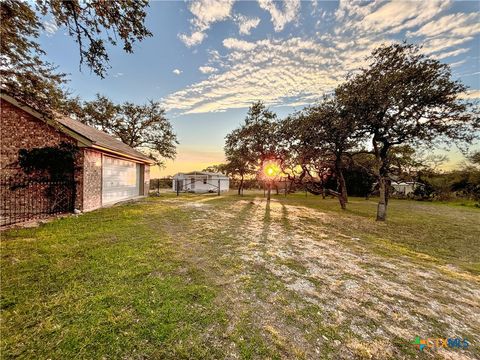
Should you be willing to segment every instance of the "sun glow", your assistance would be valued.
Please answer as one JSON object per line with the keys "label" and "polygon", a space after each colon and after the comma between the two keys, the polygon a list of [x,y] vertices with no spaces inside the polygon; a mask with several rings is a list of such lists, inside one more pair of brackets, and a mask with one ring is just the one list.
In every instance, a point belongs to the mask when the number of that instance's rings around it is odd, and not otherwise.
{"label": "sun glow", "polygon": [[262,173],[265,178],[269,180],[272,180],[278,177],[281,173],[281,169],[277,162],[271,161],[269,161],[264,164]]}

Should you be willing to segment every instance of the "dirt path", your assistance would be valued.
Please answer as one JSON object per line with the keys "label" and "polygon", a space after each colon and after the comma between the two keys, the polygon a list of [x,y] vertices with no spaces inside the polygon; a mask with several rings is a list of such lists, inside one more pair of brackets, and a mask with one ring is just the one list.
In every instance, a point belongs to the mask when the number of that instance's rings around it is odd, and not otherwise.
{"label": "dirt path", "polygon": [[[225,204],[210,198],[202,201],[174,200],[189,213],[195,226],[190,250],[193,257],[197,254],[198,263],[223,290],[219,302],[228,309],[229,325],[219,346],[226,347],[230,358],[248,357],[317,358],[370,358],[377,359],[421,357],[447,359],[474,359],[479,357],[480,311],[480,279],[472,275],[427,261],[422,265],[406,256],[383,257],[369,250],[360,239],[347,236],[332,227],[330,215],[306,207],[287,205],[275,200],[268,204],[262,199],[238,200]],[[410,342],[416,337],[466,337],[471,343],[468,351],[437,349],[422,355]]]}

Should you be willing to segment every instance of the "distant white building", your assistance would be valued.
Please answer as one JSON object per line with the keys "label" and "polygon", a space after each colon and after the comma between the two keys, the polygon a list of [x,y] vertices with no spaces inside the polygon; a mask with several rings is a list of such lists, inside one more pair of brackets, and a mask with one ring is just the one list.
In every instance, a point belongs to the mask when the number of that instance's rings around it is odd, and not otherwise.
{"label": "distant white building", "polygon": [[424,186],[424,184],[417,182],[410,182],[392,181],[391,186],[395,189],[395,193],[399,194],[408,195],[412,193],[418,188],[420,187],[420,188]]}
{"label": "distant white building", "polygon": [[183,173],[178,173],[173,177],[172,186],[173,191],[177,192],[177,185],[180,192],[193,192],[197,193],[218,192],[218,188],[220,187],[220,192],[224,192],[229,190],[229,178],[221,173],[217,173],[194,171],[195,172]]}

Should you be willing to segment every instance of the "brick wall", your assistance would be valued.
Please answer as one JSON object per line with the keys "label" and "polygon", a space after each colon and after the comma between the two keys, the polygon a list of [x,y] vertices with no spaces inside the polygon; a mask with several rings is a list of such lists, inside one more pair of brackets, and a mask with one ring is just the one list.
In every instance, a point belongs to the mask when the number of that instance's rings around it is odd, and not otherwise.
{"label": "brick wall", "polygon": [[[2,180],[0,202],[1,207],[0,212],[14,216],[23,216],[27,219],[35,214],[50,213],[55,212],[58,204],[69,204],[64,195],[71,199],[71,189],[70,185],[61,186],[56,183],[36,183],[40,174],[26,174],[18,163],[19,150],[57,146],[63,143],[76,144],[76,140],[63,133],[10,102],[0,99],[0,179]],[[74,180],[80,185],[83,177],[82,173],[83,155],[79,152],[75,161],[75,169]],[[82,199],[81,186],[75,186],[75,208],[82,208]],[[4,217],[4,221],[9,220]]]}
{"label": "brick wall", "polygon": [[91,149],[84,149],[84,162],[83,185],[83,193],[89,195],[84,197],[83,206],[82,210],[92,210],[102,206],[102,153]]}
{"label": "brick wall", "polygon": [[83,186],[84,182],[84,173],[83,175],[84,169],[83,165],[84,163],[84,151],[81,150],[77,154],[75,161],[75,169],[74,180],[76,185],[75,192],[75,204],[74,208],[79,210],[83,210],[84,196]]}
{"label": "brick wall", "polygon": [[56,146],[63,142],[75,144],[75,140],[35,117],[23,110],[0,98],[1,115],[0,113],[0,165],[2,176],[18,176],[23,175],[22,169],[18,165],[18,151],[21,149],[27,149]]}
{"label": "brick wall", "polygon": [[150,177],[150,166],[146,164],[145,166],[144,164],[144,185],[143,187],[144,195],[147,196],[149,195]]}

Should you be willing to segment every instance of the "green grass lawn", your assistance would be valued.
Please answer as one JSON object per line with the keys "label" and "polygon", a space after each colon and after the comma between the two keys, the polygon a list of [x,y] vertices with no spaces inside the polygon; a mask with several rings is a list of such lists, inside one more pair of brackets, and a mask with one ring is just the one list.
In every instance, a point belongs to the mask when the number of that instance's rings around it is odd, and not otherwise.
{"label": "green grass lawn", "polygon": [[[179,197],[165,194],[159,197],[56,220],[36,228],[11,230],[1,233],[1,359],[21,358],[36,359],[124,359],[287,358],[364,359],[455,358],[474,359],[480,357],[480,209],[470,206],[390,200],[388,223],[374,222],[376,201],[351,198],[346,211],[340,211],[336,200],[304,195],[275,196],[269,205],[260,194],[215,196],[207,195],[183,195]],[[416,337],[466,337],[471,344],[467,350],[431,349],[421,353],[410,343]]]}

